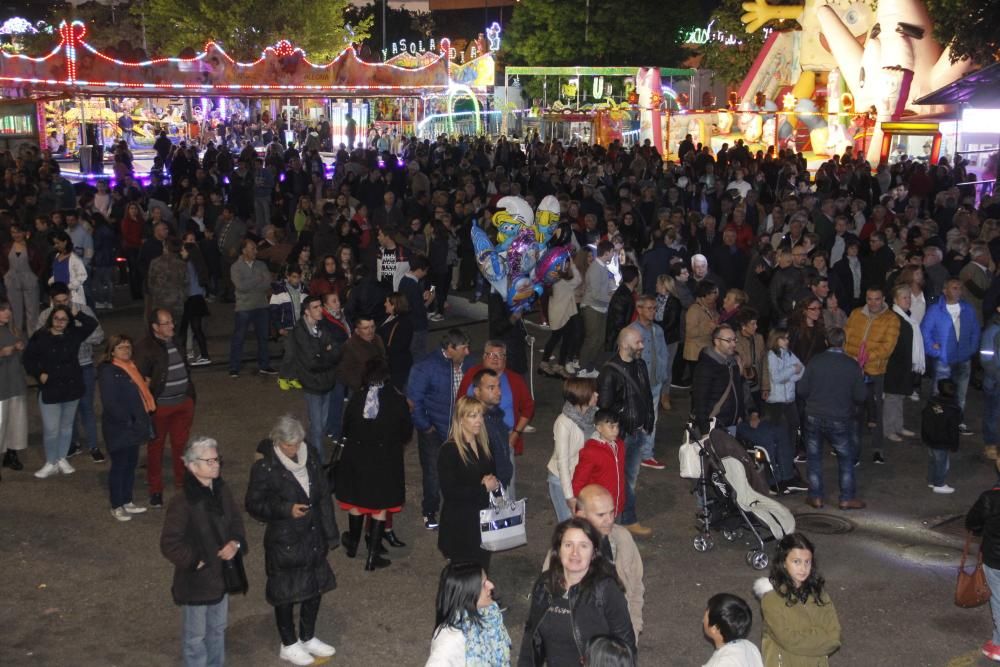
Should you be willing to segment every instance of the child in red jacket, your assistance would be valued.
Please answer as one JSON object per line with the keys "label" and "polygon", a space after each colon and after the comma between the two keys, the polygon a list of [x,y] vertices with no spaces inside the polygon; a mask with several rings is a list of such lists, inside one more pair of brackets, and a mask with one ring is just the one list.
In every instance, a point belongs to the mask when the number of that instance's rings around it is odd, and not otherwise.
{"label": "child in red jacket", "polygon": [[625,501],[625,446],[623,440],[619,438],[619,419],[617,414],[609,410],[598,410],[594,418],[596,433],[588,440],[580,451],[577,465],[574,471],[572,485],[574,495],[578,495],[581,489],[590,484],[597,484],[607,489],[614,499],[616,516],[621,514]]}

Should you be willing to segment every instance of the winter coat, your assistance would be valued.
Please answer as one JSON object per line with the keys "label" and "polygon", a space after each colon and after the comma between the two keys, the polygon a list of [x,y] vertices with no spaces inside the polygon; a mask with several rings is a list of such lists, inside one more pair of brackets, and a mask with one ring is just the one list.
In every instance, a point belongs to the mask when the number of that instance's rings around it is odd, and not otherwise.
{"label": "winter coat", "polygon": [[981,547],[984,565],[994,569],[1000,569],[1000,483],[995,483],[992,488],[982,493],[967,514],[965,521],[966,529],[983,538]]}
{"label": "winter coat", "polygon": [[931,398],[923,409],[921,415],[921,437],[924,444],[933,449],[957,451],[959,447],[960,425],[963,421],[963,411],[954,399],[947,399],[939,395]]}
{"label": "winter coat", "polygon": [[358,335],[352,335],[342,347],[342,355],[336,371],[337,383],[347,386],[350,391],[357,391],[362,385],[368,361],[377,357],[386,358],[386,352],[382,341],[376,334],[372,341],[366,341]]}
{"label": "winter coat", "polygon": [[[803,376],[806,366],[791,352],[787,350],[781,350],[777,353],[772,350],[767,353],[768,376],[770,383],[770,393],[766,401],[771,404],[786,403],[794,403],[796,394],[796,384]],[[802,366],[796,371],[796,365]]]}
{"label": "winter coat", "polygon": [[109,451],[115,451],[132,447],[138,447],[150,439],[150,415],[146,410],[139,389],[126,371],[113,363],[107,362],[99,367],[97,377],[103,407],[101,420],[104,439]]}
{"label": "winter coat", "polygon": [[[210,605],[218,603],[225,594],[221,560],[216,554],[228,541],[236,540],[241,544],[240,551],[245,556],[249,550],[241,513],[228,487],[221,478],[213,480],[211,488],[206,487],[188,472],[184,480],[183,491],[174,495],[167,506],[160,538],[160,551],[174,566],[174,575],[171,589],[174,601],[177,605]],[[199,569],[198,562],[203,562],[204,566]]]}
{"label": "winter coat", "polygon": [[655,416],[652,393],[645,363],[640,358],[627,363],[616,353],[601,369],[597,380],[598,390],[598,407],[612,410],[618,414],[620,421],[620,432],[623,438],[635,433],[641,429],[649,434],[653,431]]}
{"label": "winter coat", "polygon": [[956,338],[954,325],[944,298],[940,298],[928,307],[920,326],[924,341],[925,354],[929,358],[935,359],[937,363],[948,365],[968,361],[978,352],[980,333],[980,327],[975,311],[971,305],[963,300],[959,302],[961,307],[959,316],[960,336]]}
{"label": "winter coat", "polygon": [[[53,335],[49,329],[40,329],[31,336],[23,355],[23,362],[26,373],[39,379],[41,399],[43,403],[50,404],[68,402],[82,398],[85,390],[79,358],[79,347],[97,327],[97,320],[81,312],[71,318],[64,333],[60,335]],[[40,377],[43,373],[47,374],[47,381],[42,385]]]}
{"label": "winter coat", "polygon": [[864,342],[868,361],[864,365],[865,374],[873,376],[884,375],[888,361],[896,344],[899,332],[899,318],[891,308],[885,305],[880,313],[872,315],[866,305],[854,310],[849,317],[845,330],[846,336],[844,351],[852,358],[857,360],[862,342]]}
{"label": "winter coat", "polygon": [[913,327],[897,313],[893,312],[899,321],[899,332],[895,346],[887,364],[884,379],[884,392],[888,394],[907,395],[913,391],[912,355],[913,351]]}
{"label": "winter coat", "polygon": [[[246,511],[255,519],[267,524],[264,537],[266,583],[266,600],[273,606],[303,602],[334,589],[337,582],[327,560],[327,551],[339,542],[335,524],[330,492],[317,450],[309,448],[306,466],[310,489],[308,497],[293,475],[278,459],[271,440],[262,440],[256,451],[264,456],[253,464],[245,501]],[[311,509],[301,518],[292,518],[292,504],[309,504]]]}
{"label": "winter coat", "polygon": [[709,422],[716,405],[721,401],[720,407],[714,416],[718,427],[725,428],[736,424],[745,417],[750,400],[749,392],[735,357],[726,359],[711,347],[703,350],[694,371],[691,398],[692,404],[691,411],[695,419],[695,423],[702,433],[708,433]]}
{"label": "winter coat", "polygon": [[605,349],[610,351],[616,348],[616,340],[619,332],[631,322],[635,314],[635,298],[633,293],[623,282],[613,294],[609,303],[605,325]]}
{"label": "winter coat", "polygon": [[766,592],[761,598],[762,642],[762,651],[765,667],[825,667],[829,665],[829,656],[841,647],[841,628],[835,607],[827,594],[823,592],[819,605],[811,595],[805,603],[796,603],[790,606],[778,592],[772,589]]}
{"label": "winter coat", "polygon": [[366,419],[363,413],[368,389],[354,393],[348,401],[343,420],[344,449],[335,470],[335,493],[338,501],[359,507],[376,510],[400,507],[405,503],[404,447],[412,436],[412,424],[406,399],[393,386],[386,384],[379,392],[379,412],[374,419]]}
{"label": "winter coat", "polygon": [[702,350],[707,346],[711,346],[711,334],[718,322],[719,314],[713,310],[707,309],[697,301],[689,307],[685,314],[685,335],[683,351],[683,358],[688,361],[697,361]]}
{"label": "winter coat", "polygon": [[[662,319],[655,321],[663,330],[665,343],[669,345],[677,343],[681,340],[681,326],[683,319],[683,309],[680,300],[671,293],[666,298],[663,308]],[[658,295],[658,302],[663,298]]]}
{"label": "winter coat", "polygon": [[[70,290],[71,301],[76,304],[81,305],[86,303],[86,299],[84,289],[84,285],[88,277],[88,272],[82,260],[74,253],[70,253],[68,259],[69,281],[67,284]],[[51,285],[55,282],[55,278],[51,275],[48,280],[48,284]],[[53,256],[53,267],[57,260]]]}
{"label": "winter coat", "polygon": [[797,395],[805,400],[805,413],[810,416],[839,420],[849,420],[853,418],[856,405],[864,402],[867,396],[867,389],[862,372],[855,361],[844,354],[842,350],[834,348],[817,355],[806,366],[805,372],[796,386]]}
{"label": "winter coat", "polygon": [[579,452],[578,461],[573,473],[572,482],[573,496],[576,497],[584,487],[590,484],[598,484],[609,492],[615,503],[615,515],[621,515],[625,502],[625,443],[620,437],[615,443],[610,443],[598,438],[589,438]]}
{"label": "winter coat", "polygon": [[804,282],[804,274],[802,270],[793,266],[777,268],[772,275],[769,285],[769,289],[773,319],[776,323],[782,321],[790,315],[795,306],[794,297],[799,291]]}
{"label": "winter coat", "polygon": [[281,366],[281,371],[284,377],[297,379],[302,385],[304,391],[314,394],[324,394],[332,390],[336,382],[335,377],[338,363],[341,357],[342,345],[334,337],[330,329],[321,325],[317,326],[318,335],[314,336],[310,331],[305,318],[301,318],[287,335],[284,342],[284,355]]}
{"label": "winter coat", "polygon": [[301,312],[296,312],[292,296],[292,292],[298,292],[299,310],[307,295],[306,291],[301,284],[297,287],[293,286],[286,281],[278,281],[271,284],[271,295],[269,299],[269,319],[271,326],[279,330],[283,329],[290,330],[300,318]]}
{"label": "winter coat", "polygon": [[752,391],[770,391],[771,385],[767,360],[767,349],[761,334],[756,333],[751,337],[747,337],[739,331],[735,331],[736,341],[736,353],[740,360],[741,368],[748,385]]}
{"label": "winter coat", "polygon": [[382,322],[377,331],[377,335],[384,342],[393,385],[401,391],[405,391],[413,361],[411,350],[411,345],[413,334],[413,325],[406,315]]}
{"label": "winter coat", "polygon": [[582,594],[578,585],[570,587],[568,595],[572,636],[560,638],[575,642],[578,656],[552,656],[546,655],[544,638],[540,627],[555,599],[547,587],[548,574],[543,573],[536,582],[532,591],[530,607],[517,664],[521,667],[540,667],[546,664],[555,666],[569,663],[554,662],[559,658],[581,660],[591,639],[600,635],[612,636],[624,642],[636,656],[636,638],[628,610],[626,598],[617,581],[611,578],[603,577],[594,582],[592,591]]}
{"label": "winter coat", "polygon": [[479,458],[471,452],[467,463],[461,460],[456,443],[452,440],[448,440],[441,446],[437,463],[442,502],[439,527],[438,547],[444,556],[452,560],[479,560],[481,540],[479,524],[479,511],[489,506],[489,493],[482,483],[483,476],[497,474],[494,459],[486,454]]}
{"label": "winter coat", "polygon": [[[414,365],[411,371],[407,387],[406,395],[413,406],[413,424],[416,429],[422,432],[434,428],[440,438],[446,437],[450,428],[451,416],[455,403],[455,396],[452,389],[453,365],[440,348],[432,351]],[[471,363],[466,359],[461,367],[464,375]]]}
{"label": "winter coat", "polygon": [[564,327],[571,317],[577,314],[578,309],[575,297],[575,291],[582,282],[582,278],[576,266],[571,264],[572,270],[572,279],[559,279],[552,287],[552,293],[548,303],[548,323],[552,331],[556,331]]}
{"label": "winter coat", "polygon": [[165,308],[173,313],[175,319],[183,312],[184,304],[187,299],[189,284],[187,262],[174,253],[167,252],[152,261],[149,267],[147,278],[147,287],[151,308]]}

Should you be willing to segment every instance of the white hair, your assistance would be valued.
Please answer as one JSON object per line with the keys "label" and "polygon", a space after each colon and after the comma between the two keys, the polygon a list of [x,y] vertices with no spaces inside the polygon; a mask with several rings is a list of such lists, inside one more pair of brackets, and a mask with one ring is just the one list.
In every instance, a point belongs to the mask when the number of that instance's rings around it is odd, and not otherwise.
{"label": "white hair", "polygon": [[708,261],[706,257],[702,254],[694,254],[691,259],[691,266],[694,267],[694,265],[701,263],[708,265]]}
{"label": "white hair", "polygon": [[189,441],[186,447],[183,456],[184,463],[190,464],[195,462],[199,458],[202,451],[208,449],[214,449],[218,452],[219,447],[216,439],[206,436],[194,436]]}

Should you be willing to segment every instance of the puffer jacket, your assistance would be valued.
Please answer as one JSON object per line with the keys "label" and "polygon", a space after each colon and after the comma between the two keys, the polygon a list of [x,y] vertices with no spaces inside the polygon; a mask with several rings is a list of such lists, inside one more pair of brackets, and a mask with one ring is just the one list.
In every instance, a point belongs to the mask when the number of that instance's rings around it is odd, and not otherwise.
{"label": "puffer jacket", "polygon": [[995,569],[1000,569],[1000,479],[992,488],[982,493],[967,514],[965,522],[966,529],[982,537],[982,545],[983,561],[986,566]]}
{"label": "puffer jacket", "polygon": [[[781,403],[794,403],[796,395],[795,391],[796,383],[802,378],[806,366],[789,350],[779,350],[780,354],[772,350],[767,355],[768,374],[770,382],[770,393],[767,399],[768,403],[776,404]],[[800,366],[797,370],[796,365]]]}
{"label": "puffer jacket", "polygon": [[[339,543],[330,491],[317,451],[309,447],[306,465],[310,490],[308,496],[292,473],[278,460],[271,440],[262,440],[256,450],[264,457],[254,463],[245,499],[246,510],[255,519],[267,524],[264,536],[266,584],[266,600],[273,606],[302,602],[334,589],[337,582],[327,560],[327,551]],[[292,518],[292,504],[309,504],[311,509],[301,518]]]}
{"label": "puffer jacket", "polygon": [[960,301],[960,334],[956,339],[954,327],[945,299],[941,298],[928,307],[920,326],[924,341],[925,353],[927,357],[936,359],[938,363],[947,364],[961,363],[971,359],[978,350],[980,335],[980,326],[974,308],[965,301]]}
{"label": "puffer jacket", "polygon": [[866,305],[854,310],[849,317],[845,331],[846,339],[844,350],[849,356],[857,360],[863,340],[868,360],[864,365],[864,373],[871,376],[885,375],[888,362],[897,341],[899,333],[899,319],[892,309],[886,305],[880,313],[872,314]]}
{"label": "puffer jacket", "polygon": [[766,667],[828,667],[829,657],[841,647],[841,628],[835,607],[825,591],[821,596],[822,604],[818,604],[811,595],[805,603],[787,604],[786,599],[773,589],[767,578],[754,583],[754,590],[761,598],[762,639],[761,644],[763,660]]}
{"label": "puffer jacket", "polygon": [[598,407],[615,411],[620,418],[620,432],[623,438],[633,434],[641,429],[649,433],[653,429],[655,415],[651,390],[645,362],[640,359],[626,362],[617,354],[603,366],[598,377]]}

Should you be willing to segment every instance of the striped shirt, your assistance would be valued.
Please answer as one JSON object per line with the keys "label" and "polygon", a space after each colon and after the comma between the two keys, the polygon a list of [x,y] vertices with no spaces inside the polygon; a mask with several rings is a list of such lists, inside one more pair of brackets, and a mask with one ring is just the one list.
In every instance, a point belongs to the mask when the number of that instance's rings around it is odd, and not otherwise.
{"label": "striped shirt", "polygon": [[187,370],[180,352],[170,339],[165,343],[168,355],[168,367],[166,381],[163,389],[157,400],[157,405],[175,405],[184,401],[187,395],[189,379]]}

